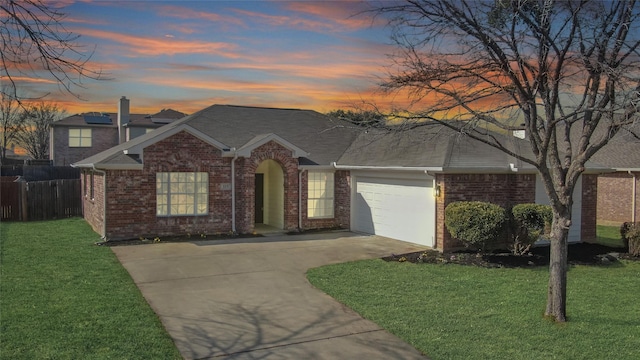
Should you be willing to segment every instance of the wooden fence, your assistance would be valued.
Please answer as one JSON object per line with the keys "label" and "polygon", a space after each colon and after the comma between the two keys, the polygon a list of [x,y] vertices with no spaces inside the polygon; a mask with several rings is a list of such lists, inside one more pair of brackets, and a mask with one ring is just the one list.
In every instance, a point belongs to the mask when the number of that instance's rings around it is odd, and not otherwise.
{"label": "wooden fence", "polygon": [[29,182],[11,182],[4,179],[0,183],[1,187],[0,200],[0,213],[2,221],[25,221],[57,219],[78,216],[82,216],[81,183],[79,179],[69,179]]}

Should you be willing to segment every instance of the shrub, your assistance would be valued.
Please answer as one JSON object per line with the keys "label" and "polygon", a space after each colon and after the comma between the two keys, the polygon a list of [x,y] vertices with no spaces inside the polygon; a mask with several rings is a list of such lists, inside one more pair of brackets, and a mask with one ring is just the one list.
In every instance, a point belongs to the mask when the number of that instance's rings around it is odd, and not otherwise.
{"label": "shrub", "polygon": [[621,236],[623,241],[625,245],[628,249],[629,254],[633,256],[640,256],[640,224],[627,222],[621,226]]}
{"label": "shrub", "polygon": [[513,231],[513,242],[511,246],[512,252],[517,255],[527,254],[530,250],[531,246],[538,240],[540,236],[545,234],[545,229],[549,229],[553,216],[552,209],[549,205],[533,204],[520,204],[513,207],[512,211]]}
{"label": "shrub", "polygon": [[485,202],[453,202],[446,207],[445,212],[445,224],[451,235],[464,243],[466,247],[471,247],[485,251],[491,246],[493,242],[500,238],[504,230],[507,218],[505,209],[497,205]]}
{"label": "shrub", "polygon": [[630,222],[625,222],[621,225],[620,230],[620,234],[625,248],[628,248],[629,244],[629,241],[627,235],[629,231],[634,225],[634,223]]}

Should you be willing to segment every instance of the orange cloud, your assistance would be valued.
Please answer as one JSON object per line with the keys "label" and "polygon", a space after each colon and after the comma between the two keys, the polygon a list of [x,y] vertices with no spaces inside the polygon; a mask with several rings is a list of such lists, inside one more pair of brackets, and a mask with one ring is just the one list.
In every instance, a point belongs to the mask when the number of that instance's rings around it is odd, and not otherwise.
{"label": "orange cloud", "polygon": [[311,15],[333,21],[345,28],[353,30],[369,28],[373,25],[383,25],[387,23],[380,18],[374,19],[364,13],[368,8],[365,3],[357,2],[334,2],[328,7],[326,3],[318,2],[289,2],[286,7],[290,10]]}
{"label": "orange cloud", "polygon": [[262,13],[238,9],[234,9],[233,11],[239,14],[249,17],[253,20],[262,22],[272,26],[285,26],[299,29],[308,30],[319,32],[326,31],[335,31],[335,25],[327,22],[313,20],[282,15],[270,15]]}
{"label": "orange cloud", "polygon": [[125,55],[156,56],[161,55],[192,54],[213,54],[229,58],[238,58],[239,54],[235,53],[237,46],[233,44],[221,42],[212,42],[192,40],[184,40],[180,39],[163,37],[155,38],[130,35],[114,32],[91,29],[86,28],[78,31],[84,35],[116,42],[125,48],[120,54]]}
{"label": "orange cloud", "polygon": [[238,18],[220,15],[215,13],[196,10],[178,6],[166,5],[158,6],[159,13],[163,16],[185,19],[199,19],[209,21],[218,24],[225,24],[239,26],[245,26],[244,21]]}

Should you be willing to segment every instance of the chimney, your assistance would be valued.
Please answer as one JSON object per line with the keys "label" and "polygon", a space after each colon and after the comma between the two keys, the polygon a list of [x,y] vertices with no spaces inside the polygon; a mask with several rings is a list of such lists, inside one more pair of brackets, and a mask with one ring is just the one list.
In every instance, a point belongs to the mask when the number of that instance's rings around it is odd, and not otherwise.
{"label": "chimney", "polygon": [[123,143],[127,141],[126,136],[126,130],[125,126],[130,122],[129,100],[124,95],[119,99],[118,105],[117,122],[118,126],[119,144]]}

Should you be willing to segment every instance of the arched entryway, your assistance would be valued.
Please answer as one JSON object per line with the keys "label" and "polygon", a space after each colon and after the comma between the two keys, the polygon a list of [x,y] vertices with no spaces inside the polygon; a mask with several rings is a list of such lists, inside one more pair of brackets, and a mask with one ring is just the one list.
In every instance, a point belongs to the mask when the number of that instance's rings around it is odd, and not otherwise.
{"label": "arched entryway", "polygon": [[255,223],[268,225],[280,229],[284,229],[284,173],[282,168],[278,162],[268,159],[259,164],[255,172]]}

